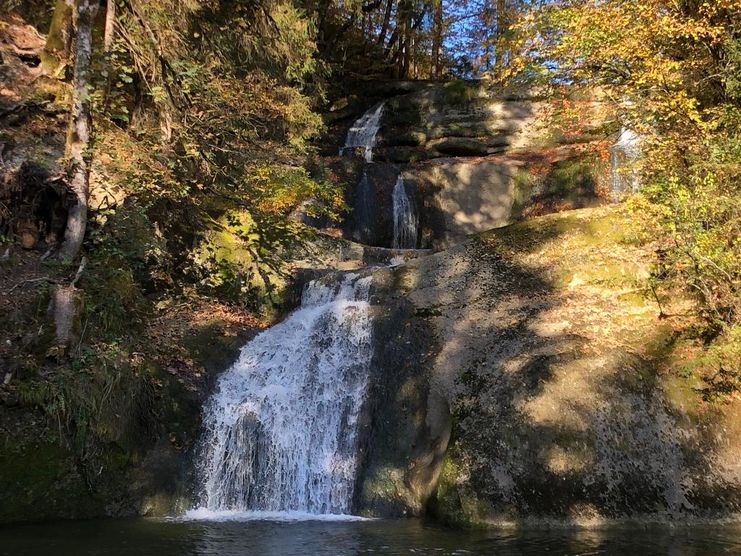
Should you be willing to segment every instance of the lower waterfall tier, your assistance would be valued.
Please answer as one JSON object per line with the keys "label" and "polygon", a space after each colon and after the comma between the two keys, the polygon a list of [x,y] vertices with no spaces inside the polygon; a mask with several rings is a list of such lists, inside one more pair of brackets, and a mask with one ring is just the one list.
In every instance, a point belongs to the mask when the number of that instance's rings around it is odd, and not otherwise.
{"label": "lower waterfall tier", "polygon": [[304,293],[301,307],[281,323],[265,331],[245,345],[237,362],[222,375],[205,411],[204,434],[198,466],[202,482],[202,507],[212,511],[289,511],[319,514],[344,514],[350,511],[356,477],[358,417],[366,394],[371,346],[371,332],[367,301],[370,279],[347,274],[340,283],[329,285],[311,282]]}

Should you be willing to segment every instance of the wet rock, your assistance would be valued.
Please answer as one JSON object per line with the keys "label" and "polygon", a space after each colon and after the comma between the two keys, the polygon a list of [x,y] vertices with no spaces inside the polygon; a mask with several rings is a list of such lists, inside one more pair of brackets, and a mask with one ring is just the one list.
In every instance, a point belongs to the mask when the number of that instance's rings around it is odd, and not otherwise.
{"label": "wet rock", "polygon": [[369,398],[361,427],[362,472],[354,506],[361,514],[376,516],[407,516],[424,514],[427,501],[434,492],[451,429],[451,422],[447,402],[434,387],[431,373],[436,343],[427,322],[415,318],[414,305],[399,295],[395,289],[396,275],[382,271],[374,279],[373,297],[376,303],[373,322],[374,352],[371,364]]}
{"label": "wet rock", "polygon": [[392,191],[400,169],[392,164],[378,162],[365,165],[362,170],[359,179],[348,196],[351,200],[352,211],[345,221],[344,226],[345,236],[349,239],[371,246],[387,247],[391,245],[393,231],[392,214]]}
{"label": "wet rock", "polygon": [[424,151],[414,147],[408,146],[395,146],[376,149],[375,152],[375,158],[380,161],[400,164],[404,164],[418,160],[426,157]]}
{"label": "wet rock", "polygon": [[410,130],[405,132],[386,134],[385,137],[385,144],[389,146],[416,147],[424,145],[427,141],[427,136],[423,131]]}
{"label": "wet rock", "polygon": [[427,146],[442,155],[453,156],[481,156],[486,155],[488,151],[486,142],[483,142],[477,139],[461,137],[449,137],[429,142]]}

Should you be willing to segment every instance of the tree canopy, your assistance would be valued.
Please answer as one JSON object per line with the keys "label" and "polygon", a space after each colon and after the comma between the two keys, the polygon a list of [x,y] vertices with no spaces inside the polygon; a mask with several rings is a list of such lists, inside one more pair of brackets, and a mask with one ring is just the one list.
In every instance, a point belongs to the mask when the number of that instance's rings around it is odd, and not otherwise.
{"label": "tree canopy", "polygon": [[528,79],[554,89],[584,87],[601,91],[617,110],[620,123],[634,130],[641,138],[642,155],[637,164],[644,196],[634,199],[648,215],[647,220],[661,225],[654,233],[663,239],[655,278],[661,283],[680,283],[700,299],[711,334],[738,327],[741,311],[739,291],[741,284],[741,107],[741,3],[737,0],[698,1],[614,0],[596,3],[586,0],[553,1],[524,15],[515,26],[517,59],[498,79]]}

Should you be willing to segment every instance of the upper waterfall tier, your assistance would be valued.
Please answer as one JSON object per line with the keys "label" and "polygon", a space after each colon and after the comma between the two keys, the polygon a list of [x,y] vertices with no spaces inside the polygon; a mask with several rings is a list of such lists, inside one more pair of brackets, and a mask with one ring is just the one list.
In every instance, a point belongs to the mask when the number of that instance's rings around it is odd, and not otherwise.
{"label": "upper waterfall tier", "polygon": [[344,145],[340,150],[340,156],[350,149],[359,148],[363,148],[365,161],[372,162],[373,156],[373,148],[376,142],[376,136],[380,128],[380,123],[384,108],[384,103],[379,103],[368,110],[357,120],[356,120],[348,131]]}
{"label": "upper waterfall tier", "polygon": [[631,129],[623,126],[616,142],[610,149],[611,167],[611,190],[613,197],[619,198],[620,194],[636,191],[640,184],[633,165],[635,161],[640,155],[640,137]]}
{"label": "upper waterfall tier", "polygon": [[356,477],[359,412],[366,395],[371,346],[368,294],[371,278],[346,275],[340,282],[330,285],[313,282],[306,287],[300,307],[283,322],[265,331],[244,346],[237,362],[220,377],[217,390],[206,407],[204,420],[205,430],[199,469],[203,486],[201,505],[209,511],[288,511],[318,514],[344,514],[350,511]]}

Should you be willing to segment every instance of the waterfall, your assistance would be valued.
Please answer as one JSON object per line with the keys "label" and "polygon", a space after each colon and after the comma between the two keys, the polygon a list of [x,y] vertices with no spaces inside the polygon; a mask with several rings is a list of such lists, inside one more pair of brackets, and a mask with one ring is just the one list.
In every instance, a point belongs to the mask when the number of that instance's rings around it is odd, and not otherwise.
{"label": "waterfall", "polygon": [[397,179],[392,193],[393,211],[393,248],[412,249],[416,247],[417,241],[417,233],[418,223],[416,211],[413,203],[407,194],[405,182],[400,174]]}
{"label": "waterfall", "polygon": [[639,137],[635,132],[626,127],[622,127],[617,142],[610,148],[611,166],[611,192],[614,197],[618,197],[623,193],[635,191],[638,187],[638,179],[636,174],[630,166],[640,154]]}
{"label": "waterfall", "polygon": [[356,476],[358,440],[358,417],[366,394],[371,353],[371,327],[368,298],[371,278],[349,274],[333,285],[311,282],[304,291],[301,306],[281,323],[261,333],[243,347],[238,361],[220,377],[216,391],[205,408],[203,440],[199,469],[203,487],[201,508],[189,513],[197,515],[226,511],[293,512],[316,514],[345,514],[350,512]]}
{"label": "waterfall", "polygon": [[371,221],[375,214],[375,193],[373,185],[369,179],[366,171],[364,170],[356,189],[353,215],[355,223],[353,236],[356,241],[363,243],[368,243],[373,233]]}
{"label": "waterfall", "polygon": [[364,157],[366,162],[372,162],[372,150],[375,145],[377,132],[380,128],[380,123],[384,107],[383,102],[371,108],[353,123],[347,134],[344,146],[340,150],[340,155],[342,155],[347,151],[359,147],[364,149]]}

